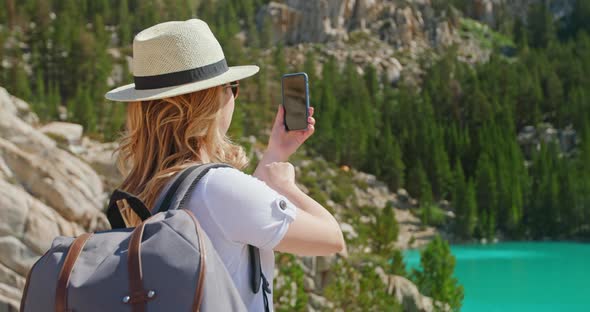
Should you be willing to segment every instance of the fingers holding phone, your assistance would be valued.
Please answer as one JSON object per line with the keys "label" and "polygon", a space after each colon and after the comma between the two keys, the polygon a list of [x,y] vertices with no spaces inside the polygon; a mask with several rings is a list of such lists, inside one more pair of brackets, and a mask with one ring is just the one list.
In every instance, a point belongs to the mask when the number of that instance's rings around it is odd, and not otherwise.
{"label": "fingers holding phone", "polygon": [[316,121],[312,116],[314,110],[310,106],[307,129],[287,131],[284,124],[284,106],[281,104],[278,109],[268,143],[267,151],[274,155],[278,161],[287,161],[290,156],[314,133]]}
{"label": "fingers holding phone", "polygon": [[[267,149],[274,157],[280,161],[285,161],[314,133],[316,121],[313,116],[315,109],[309,106],[309,97],[307,75],[303,73],[285,75],[287,80],[296,79],[294,88],[290,89],[291,82],[283,80],[283,104],[279,105],[271,133]],[[294,78],[287,78],[291,76],[299,76]],[[302,82],[304,83],[302,88]]]}
{"label": "fingers holding phone", "polygon": [[315,127],[315,119],[316,118],[312,117],[314,112],[314,107],[310,106],[308,110],[309,117],[308,118],[308,130],[309,130]]}
{"label": "fingers holding phone", "polygon": [[[285,126],[285,109],[283,105],[279,105],[276,116],[274,121],[273,128],[276,127],[282,127],[286,132],[287,130]],[[308,130],[313,126],[315,126],[316,121],[314,117],[313,116],[315,109],[311,105],[308,109],[307,125],[308,124],[307,128],[301,130]]]}

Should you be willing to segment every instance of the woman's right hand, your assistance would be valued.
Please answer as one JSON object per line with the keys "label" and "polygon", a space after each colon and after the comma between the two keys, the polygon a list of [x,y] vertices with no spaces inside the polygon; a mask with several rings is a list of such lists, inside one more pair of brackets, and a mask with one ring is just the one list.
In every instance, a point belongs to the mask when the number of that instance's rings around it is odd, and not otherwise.
{"label": "woman's right hand", "polygon": [[308,125],[307,129],[287,131],[283,122],[285,113],[284,105],[279,105],[277,113],[271,132],[266,152],[276,156],[276,160],[285,161],[315,132],[315,124],[316,122],[313,116],[314,112],[314,108],[309,106],[307,121]]}
{"label": "woman's right hand", "polygon": [[265,165],[263,174],[265,178],[264,182],[272,188],[281,193],[286,190],[292,187],[296,186],[295,181],[295,172],[294,167],[291,163],[287,162],[274,162]]}

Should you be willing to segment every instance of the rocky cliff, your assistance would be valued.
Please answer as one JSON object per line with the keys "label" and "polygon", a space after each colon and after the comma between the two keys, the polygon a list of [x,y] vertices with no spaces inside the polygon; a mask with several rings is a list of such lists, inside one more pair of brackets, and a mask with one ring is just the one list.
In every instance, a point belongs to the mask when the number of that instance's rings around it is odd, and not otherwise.
{"label": "rocky cliff", "polygon": [[50,131],[46,134],[36,127],[38,120],[37,116],[30,112],[28,104],[8,94],[5,89],[0,88],[0,213],[1,217],[0,222],[0,311],[12,311],[18,308],[27,272],[36,259],[48,249],[54,237],[61,235],[74,236],[87,231],[93,231],[108,228],[108,223],[102,211],[107,193],[99,176],[87,162],[60,147],[56,140],[58,136]]}
{"label": "rocky cliff", "polygon": [[273,42],[283,41],[288,45],[287,60],[295,67],[302,64],[306,52],[312,50],[317,51],[319,67],[327,57],[333,56],[342,64],[348,59],[352,59],[358,66],[358,71],[362,72],[366,65],[370,64],[394,83],[403,78],[410,82],[415,82],[421,73],[419,62],[425,56],[431,60],[438,53],[453,45],[458,47],[457,53],[461,59],[472,63],[486,61],[489,56],[489,48],[484,47],[477,38],[463,32],[461,27],[462,13],[447,6],[436,6],[429,0],[395,1],[328,0],[312,1],[289,0],[282,2],[271,2],[261,8],[257,14],[258,28],[271,27]]}
{"label": "rocky cliff", "polygon": [[436,59],[438,53],[443,52],[450,46],[456,46],[458,59],[470,63],[486,62],[489,58],[491,48],[495,46],[504,50],[512,45],[509,39],[497,34],[491,28],[497,28],[503,16],[517,17],[526,22],[527,11],[531,4],[538,3],[543,1],[547,3],[556,20],[560,19],[570,13],[576,0],[481,0],[465,1],[465,7],[460,11],[451,6],[448,1],[424,0],[322,0],[315,1],[288,0],[284,1],[272,1],[258,10],[256,18],[259,29],[271,27],[273,43],[284,42],[287,46],[287,60],[292,66],[296,67],[302,64],[306,53],[311,50],[318,53],[318,67],[330,56],[334,56],[341,65],[348,59],[352,59],[358,66],[358,71],[362,73],[364,68],[370,64],[394,83],[401,79],[417,85],[423,70],[419,63],[424,60],[431,61]]}

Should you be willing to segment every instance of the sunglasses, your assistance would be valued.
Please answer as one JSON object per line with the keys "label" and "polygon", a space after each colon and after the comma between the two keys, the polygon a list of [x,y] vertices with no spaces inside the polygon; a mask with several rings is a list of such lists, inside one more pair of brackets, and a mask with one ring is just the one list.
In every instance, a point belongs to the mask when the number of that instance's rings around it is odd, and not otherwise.
{"label": "sunglasses", "polygon": [[225,86],[227,89],[227,87],[231,88],[231,89],[234,99],[237,99],[239,94],[239,82],[237,81],[235,81],[230,83]]}

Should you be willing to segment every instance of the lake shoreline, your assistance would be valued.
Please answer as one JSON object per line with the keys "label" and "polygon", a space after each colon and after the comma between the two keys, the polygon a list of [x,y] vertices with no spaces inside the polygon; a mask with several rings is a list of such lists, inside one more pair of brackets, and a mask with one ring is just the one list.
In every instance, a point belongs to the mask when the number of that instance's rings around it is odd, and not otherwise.
{"label": "lake shoreline", "polygon": [[[482,245],[477,243],[451,245],[451,252],[455,258],[454,276],[464,288],[465,294],[461,310],[465,312],[478,311],[526,312],[581,311],[590,311],[590,304],[587,300],[587,287],[586,282],[590,277],[590,268],[587,264],[587,260],[590,256],[590,245],[587,240],[569,240],[550,240],[506,241]],[[404,261],[408,271],[415,269],[420,270],[420,250],[406,250],[404,254]]]}

